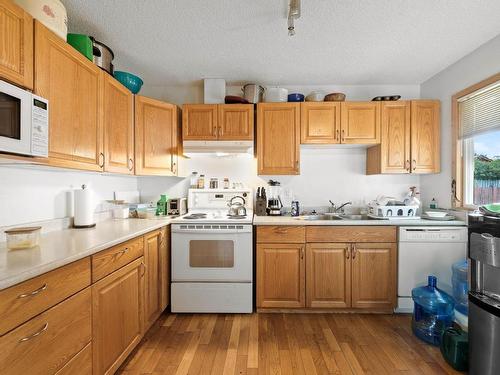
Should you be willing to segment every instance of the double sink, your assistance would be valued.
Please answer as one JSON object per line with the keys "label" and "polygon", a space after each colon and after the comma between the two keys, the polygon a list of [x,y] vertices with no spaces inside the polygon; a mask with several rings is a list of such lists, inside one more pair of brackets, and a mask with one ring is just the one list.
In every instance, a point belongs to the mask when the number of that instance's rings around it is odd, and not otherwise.
{"label": "double sink", "polygon": [[310,215],[306,215],[295,217],[296,220],[314,221],[321,220],[368,220],[371,218],[370,217],[366,215],[354,214],[312,214]]}

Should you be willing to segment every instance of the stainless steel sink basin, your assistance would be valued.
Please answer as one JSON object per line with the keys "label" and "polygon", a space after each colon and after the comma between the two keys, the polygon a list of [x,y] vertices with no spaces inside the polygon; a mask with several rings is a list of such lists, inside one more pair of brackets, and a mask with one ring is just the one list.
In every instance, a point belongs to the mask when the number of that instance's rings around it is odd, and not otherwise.
{"label": "stainless steel sink basin", "polygon": [[322,220],[342,220],[342,218],[338,216],[326,215],[322,214],[319,214],[315,215],[305,215],[299,216],[294,219],[298,220],[313,221]]}
{"label": "stainless steel sink basin", "polygon": [[294,218],[297,220],[313,221],[324,220],[330,220],[328,221],[337,220],[367,220],[370,218],[369,217],[365,215],[345,214],[317,214],[313,215],[304,215]]}

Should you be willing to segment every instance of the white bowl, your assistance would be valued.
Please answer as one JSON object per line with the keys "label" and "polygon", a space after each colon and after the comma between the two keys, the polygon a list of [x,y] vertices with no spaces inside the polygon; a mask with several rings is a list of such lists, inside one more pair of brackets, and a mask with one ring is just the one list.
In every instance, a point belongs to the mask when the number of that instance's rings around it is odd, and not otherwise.
{"label": "white bowl", "polygon": [[445,217],[447,214],[447,212],[435,211],[426,211],[425,214],[430,217]]}

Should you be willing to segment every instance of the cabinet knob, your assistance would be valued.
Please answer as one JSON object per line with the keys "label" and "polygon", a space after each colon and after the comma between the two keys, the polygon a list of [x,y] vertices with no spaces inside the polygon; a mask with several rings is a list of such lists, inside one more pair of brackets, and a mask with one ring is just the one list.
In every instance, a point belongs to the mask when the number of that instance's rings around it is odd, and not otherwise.
{"label": "cabinet knob", "polygon": [[356,246],[354,243],[352,246],[352,259],[354,260],[356,257],[357,249],[356,251]]}
{"label": "cabinet knob", "polygon": [[342,129],[341,134],[341,142],[344,142],[345,140],[345,131],[346,130]]}
{"label": "cabinet knob", "polygon": [[129,164],[128,168],[131,172],[133,170],[134,162],[132,158],[129,158],[128,163]]}
{"label": "cabinet knob", "polygon": [[[104,168],[105,160],[105,156],[103,152],[100,152],[99,155],[99,166],[100,168]],[[102,158],[102,163],[101,161]]]}
{"label": "cabinet knob", "polygon": [[350,259],[350,251],[351,251],[349,247],[348,247],[343,250],[345,250],[346,258],[346,259]]}
{"label": "cabinet knob", "polygon": [[416,169],[417,162],[416,159],[414,159],[412,160],[413,166],[412,170],[415,171]]}

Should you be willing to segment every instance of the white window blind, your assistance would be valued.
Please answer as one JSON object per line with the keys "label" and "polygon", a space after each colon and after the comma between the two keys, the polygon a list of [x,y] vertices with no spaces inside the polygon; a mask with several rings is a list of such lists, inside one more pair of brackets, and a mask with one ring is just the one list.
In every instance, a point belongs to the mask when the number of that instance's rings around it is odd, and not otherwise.
{"label": "white window blind", "polygon": [[494,84],[471,94],[463,98],[459,99],[460,133],[460,139],[466,139],[495,130],[500,130],[500,80]]}

